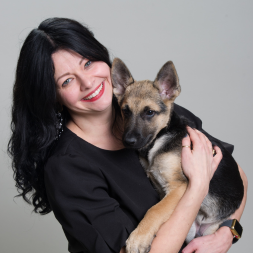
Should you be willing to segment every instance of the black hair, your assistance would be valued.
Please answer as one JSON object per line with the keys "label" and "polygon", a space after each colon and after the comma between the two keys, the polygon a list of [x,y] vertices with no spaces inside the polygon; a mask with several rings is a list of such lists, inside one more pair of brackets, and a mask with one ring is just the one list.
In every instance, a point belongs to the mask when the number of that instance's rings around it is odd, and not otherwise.
{"label": "black hair", "polygon": [[[55,142],[57,116],[56,118],[57,107],[56,86],[54,78],[54,68],[51,55],[58,50],[63,49],[72,50],[86,58],[93,61],[102,61],[106,63],[111,67],[111,63],[108,51],[105,47],[96,40],[92,32],[86,27],[74,20],[63,18],[50,18],[42,22],[37,29],[32,30],[24,42],[20,54],[17,65],[15,81],[13,89],[13,99],[11,128],[12,134],[8,146],[8,152],[12,159],[12,166],[14,173],[14,177],[19,195],[28,203],[34,205],[34,211],[43,214],[50,213],[51,209],[46,193],[44,182],[44,165],[49,155],[51,148]],[[114,122],[115,124],[119,109],[115,97],[113,97],[113,103],[116,113]],[[69,116],[65,107],[62,113],[65,123]]]}

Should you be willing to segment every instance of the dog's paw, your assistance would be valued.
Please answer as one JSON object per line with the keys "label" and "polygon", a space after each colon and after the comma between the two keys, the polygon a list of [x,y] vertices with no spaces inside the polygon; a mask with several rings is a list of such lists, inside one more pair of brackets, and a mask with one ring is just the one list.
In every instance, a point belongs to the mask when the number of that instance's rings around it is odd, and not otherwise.
{"label": "dog's paw", "polygon": [[141,231],[137,227],[130,235],[126,242],[126,252],[129,253],[147,253],[150,251],[151,245],[152,242],[155,236],[155,234],[149,231],[145,232]]}

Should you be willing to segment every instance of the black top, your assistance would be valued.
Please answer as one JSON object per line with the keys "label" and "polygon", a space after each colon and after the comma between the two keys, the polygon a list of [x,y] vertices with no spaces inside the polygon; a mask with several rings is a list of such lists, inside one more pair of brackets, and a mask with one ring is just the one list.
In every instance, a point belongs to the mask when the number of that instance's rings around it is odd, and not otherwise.
{"label": "black top", "polygon": [[[69,243],[69,251],[74,252],[119,253],[130,233],[138,224],[148,209],[159,201],[158,193],[155,191],[141,166],[136,152],[127,148],[116,151],[110,151],[99,148],[87,142],[76,135],[67,128],[65,128],[53,151],[45,166],[45,182],[48,198],[56,218],[62,226]],[[191,121],[190,125],[202,131],[202,124],[201,120],[185,109],[176,104],[174,109],[177,114],[185,116]],[[232,153],[233,149],[232,145],[222,142],[223,146],[225,147]],[[207,134],[210,139],[214,138]]]}

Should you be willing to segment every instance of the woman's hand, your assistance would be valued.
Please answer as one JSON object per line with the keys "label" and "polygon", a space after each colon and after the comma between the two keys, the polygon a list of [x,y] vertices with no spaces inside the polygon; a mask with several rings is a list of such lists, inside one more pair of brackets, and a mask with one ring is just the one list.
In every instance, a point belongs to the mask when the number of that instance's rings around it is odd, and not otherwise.
{"label": "woman's hand", "polygon": [[213,234],[196,238],[191,241],[182,251],[182,253],[195,253],[193,252],[200,253],[225,253],[228,251],[232,244],[233,237],[231,232],[229,228],[227,227],[222,227]]}
{"label": "woman's hand", "polygon": [[[183,147],[182,152],[182,167],[185,174],[189,180],[189,184],[193,186],[199,187],[199,189],[204,191],[206,195],[207,194],[209,187],[210,180],[212,179],[213,175],[219,164],[222,158],[222,154],[220,148],[216,146],[214,147],[216,154],[213,158],[213,148],[211,143],[206,136],[199,131],[191,128],[187,126],[187,130],[189,135],[183,139],[182,144]],[[192,149],[190,148],[192,142]]]}

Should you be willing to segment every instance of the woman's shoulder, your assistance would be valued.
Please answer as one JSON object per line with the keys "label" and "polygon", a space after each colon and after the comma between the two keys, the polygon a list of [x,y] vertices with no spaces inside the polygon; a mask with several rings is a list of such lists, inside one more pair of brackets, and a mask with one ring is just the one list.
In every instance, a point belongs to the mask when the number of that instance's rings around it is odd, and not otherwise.
{"label": "woman's shoulder", "polygon": [[64,129],[60,137],[55,142],[51,150],[49,155],[49,159],[53,157],[57,156],[70,155],[68,154],[74,155],[78,155],[82,156],[82,148],[79,146],[85,145],[85,143],[80,143],[80,138],[66,127],[64,127]]}
{"label": "woman's shoulder", "polygon": [[91,164],[88,158],[87,149],[88,147],[86,143],[82,141],[79,137],[69,130],[70,129],[65,128],[61,136],[55,143],[45,164],[44,169],[45,181],[47,182],[54,178],[54,184],[56,184],[57,179],[62,178],[58,181],[69,181],[73,180],[76,182],[83,177],[87,177],[88,174],[93,177],[97,177],[102,178],[101,173],[96,165],[97,164]]}
{"label": "woman's shoulder", "polygon": [[[86,151],[85,153],[86,146],[85,148],[85,143],[80,142],[79,137],[78,137],[72,132],[67,128],[65,127],[63,132],[59,138],[60,139],[56,140],[48,156],[48,158],[45,164],[44,169],[45,173],[46,173],[58,170],[60,167],[60,171],[63,172],[65,167],[66,169],[70,164],[72,168],[76,168],[80,164],[84,164],[85,156]],[[85,165],[87,168],[89,165],[86,160]]]}

